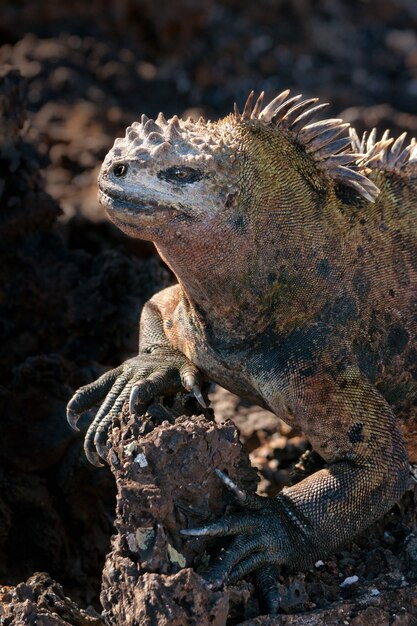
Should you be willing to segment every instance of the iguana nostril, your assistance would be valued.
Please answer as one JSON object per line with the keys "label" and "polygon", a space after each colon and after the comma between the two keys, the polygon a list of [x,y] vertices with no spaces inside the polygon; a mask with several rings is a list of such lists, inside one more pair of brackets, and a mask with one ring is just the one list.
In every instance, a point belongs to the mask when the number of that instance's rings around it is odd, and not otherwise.
{"label": "iguana nostril", "polygon": [[126,175],[128,168],[128,166],[124,164],[120,163],[119,163],[113,166],[113,174],[117,177],[122,177]]}

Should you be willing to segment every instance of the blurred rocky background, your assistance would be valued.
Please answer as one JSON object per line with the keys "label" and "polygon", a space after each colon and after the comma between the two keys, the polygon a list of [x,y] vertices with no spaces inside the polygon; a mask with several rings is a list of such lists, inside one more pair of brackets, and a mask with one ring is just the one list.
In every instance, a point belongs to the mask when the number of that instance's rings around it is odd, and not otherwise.
{"label": "blurred rocky background", "polygon": [[[65,420],[65,405],[72,391],[135,352],[137,338],[136,322],[145,299],[172,280],[148,243],[130,240],[108,223],[96,200],[96,180],[100,164],[115,138],[142,113],[216,118],[231,111],[235,99],[241,106],[252,88],[272,97],[285,88],[330,102],[329,114],[343,117],[360,131],[373,127],[417,135],[417,3],[413,0],[188,0],[71,0],[3,0],[0,5],[0,381],[0,584],[16,585],[38,570],[49,572],[79,604],[98,606],[101,572],[112,532],[115,491],[111,473],[90,467],[82,454],[82,437],[71,431]],[[404,541],[415,522],[414,509],[407,502],[372,531],[312,573],[282,583],[285,610],[290,613],[329,607],[333,601],[354,598],[363,582],[374,582],[374,597],[391,583],[400,585],[417,574],[415,539]],[[293,465],[308,446],[304,438],[259,409],[246,405],[230,394],[218,389],[213,396],[213,407],[219,420],[231,418],[238,424],[245,447],[261,473],[260,492],[273,496],[289,480]],[[345,578],[355,582],[341,586]]]}

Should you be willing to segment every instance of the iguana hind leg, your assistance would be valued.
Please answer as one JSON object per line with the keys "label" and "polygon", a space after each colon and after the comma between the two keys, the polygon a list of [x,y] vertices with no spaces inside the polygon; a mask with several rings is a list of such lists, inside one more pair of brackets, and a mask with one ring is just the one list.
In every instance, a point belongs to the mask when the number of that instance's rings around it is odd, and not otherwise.
{"label": "iguana hind leg", "polygon": [[300,423],[314,447],[326,462],[326,466],[294,485],[285,489],[273,498],[262,497],[242,489],[221,472],[216,472],[234,497],[241,510],[208,523],[203,527],[183,530],[181,534],[192,536],[233,536],[229,546],[219,554],[205,574],[208,582],[217,587],[267,567],[285,566],[291,570],[305,569],[317,560],[337,549],[387,511],[398,500],[409,484],[408,462],[404,441],[391,409],[379,392],[353,367],[337,370],[334,376],[328,372],[305,381],[304,387],[293,404],[301,418]]}

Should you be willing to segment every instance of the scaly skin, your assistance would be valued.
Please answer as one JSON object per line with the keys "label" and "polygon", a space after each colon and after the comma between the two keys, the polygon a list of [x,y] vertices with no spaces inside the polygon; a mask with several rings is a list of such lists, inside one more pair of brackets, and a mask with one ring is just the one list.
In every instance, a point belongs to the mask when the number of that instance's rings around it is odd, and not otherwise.
{"label": "scaly skin", "polygon": [[309,102],[297,104],[284,93],[262,111],[260,98],[252,110],[251,97],[242,114],[236,113],[217,123],[147,120],[128,129],[125,139],[117,141],[104,162],[99,179],[100,199],[114,222],[129,235],[151,240],[178,278],[178,284],[155,295],[144,308],[141,320],[139,355],[76,393],[69,405],[69,419],[74,426],[78,415],[108,394],[86,438],[86,451],[91,461],[99,462],[92,441],[105,459],[105,438],[110,422],[130,396],[132,411],[138,401],[141,408],[153,397],[185,387],[203,400],[199,391],[202,380],[210,380],[269,409],[285,421],[298,424],[324,462],[323,468],[271,499],[244,492],[218,472],[246,512],[230,515],[199,529],[183,530],[188,535],[236,536],[206,574],[215,587],[255,571],[270,611],[278,605],[273,583],[276,567],[304,568],[346,542],[389,509],[409,486],[408,461],[416,461],[417,313],[416,178],[413,141],[404,151],[398,141],[389,152],[386,136],[380,142],[352,139],[355,154],[339,136],[345,127],[337,120],[309,126]]}

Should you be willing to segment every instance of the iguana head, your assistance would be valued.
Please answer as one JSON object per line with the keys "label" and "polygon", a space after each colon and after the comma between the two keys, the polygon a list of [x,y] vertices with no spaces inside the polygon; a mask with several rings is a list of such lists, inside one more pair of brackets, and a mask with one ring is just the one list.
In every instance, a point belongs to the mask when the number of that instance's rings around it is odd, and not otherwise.
{"label": "iguana head", "polygon": [[106,208],[110,217],[121,229],[134,236],[156,241],[169,235],[169,231],[178,232],[192,228],[195,224],[210,223],[236,193],[238,188],[234,168],[236,142],[231,121],[219,123],[183,121],[175,116],[167,121],[161,113],[155,122],[143,115],[140,123],[135,123],[127,129],[125,138],[117,140],[105,160],[99,178],[99,200]]}
{"label": "iguana head", "polygon": [[128,234],[157,242],[176,234],[208,231],[213,236],[216,227],[226,235],[227,224],[249,225],[256,205],[278,210],[292,199],[294,211],[306,197],[325,192],[339,184],[351,187],[368,200],[375,199],[377,189],[355,166],[356,155],[351,152],[349,137],[339,138],[348,125],[334,119],[311,123],[312,118],[326,105],[316,105],[317,99],[301,100],[301,95],[289,98],[286,90],[262,109],[263,93],[252,107],[253,93],[249,97],[242,114],[235,107],[235,113],[217,122],[181,120],[176,116],[167,121],[161,113],[155,121],[143,115],[140,123],[134,123],[127,129],[125,138],[117,140],[103,163],[99,179],[99,198],[114,222]]}

